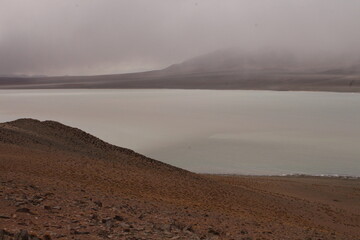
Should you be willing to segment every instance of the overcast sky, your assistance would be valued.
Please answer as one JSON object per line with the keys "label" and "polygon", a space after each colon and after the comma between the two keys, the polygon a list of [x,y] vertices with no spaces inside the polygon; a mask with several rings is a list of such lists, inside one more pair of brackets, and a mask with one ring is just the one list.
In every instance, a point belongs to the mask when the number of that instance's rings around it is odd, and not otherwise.
{"label": "overcast sky", "polygon": [[0,0],[0,74],[43,74],[50,75],[97,74],[131,72],[161,68],[201,54],[225,48],[234,47],[241,49],[274,49],[282,51],[291,51],[297,54],[315,54],[330,53],[346,55],[360,55],[360,0],[354,0],[144,0]]}

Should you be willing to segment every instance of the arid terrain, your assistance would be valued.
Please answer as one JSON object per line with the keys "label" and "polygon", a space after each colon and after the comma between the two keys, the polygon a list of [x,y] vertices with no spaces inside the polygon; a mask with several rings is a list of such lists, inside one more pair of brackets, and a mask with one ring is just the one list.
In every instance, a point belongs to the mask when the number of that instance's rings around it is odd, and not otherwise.
{"label": "arid terrain", "polygon": [[0,239],[194,239],[240,239],[244,240],[267,239],[360,239],[360,179],[295,176],[291,177],[262,177],[207,175],[189,172],[146,157],[127,149],[111,145],[78,129],[72,128],[53,121],[41,121],[30,119],[22,119],[0,124]]}

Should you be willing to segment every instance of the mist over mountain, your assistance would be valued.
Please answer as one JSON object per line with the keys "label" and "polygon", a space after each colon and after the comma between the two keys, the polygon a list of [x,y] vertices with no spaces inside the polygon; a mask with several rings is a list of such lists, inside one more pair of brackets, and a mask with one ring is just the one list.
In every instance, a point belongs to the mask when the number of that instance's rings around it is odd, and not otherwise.
{"label": "mist over mountain", "polygon": [[323,55],[317,56],[304,56],[286,51],[267,50],[263,51],[240,50],[235,48],[220,50],[192,58],[181,63],[172,65],[164,70],[174,73],[196,73],[225,72],[230,72],[235,71],[240,73],[249,72],[274,71],[284,72],[293,71],[311,72],[322,71],[329,71],[329,74],[334,68],[344,73],[349,72],[356,72],[360,71],[360,55],[358,59],[353,57],[333,55],[324,53]]}
{"label": "mist over mountain", "polygon": [[[236,48],[241,50],[243,57],[233,56],[249,68],[253,67],[253,61],[260,61],[267,68],[288,67],[289,60],[293,68],[303,59],[329,58],[333,54],[339,61],[359,57],[360,27],[360,2],[356,0],[304,0],[300,1],[292,0],[231,0],[223,1],[217,0],[197,1],[199,0],[173,1],[161,0],[143,1],[93,0],[89,1],[73,0],[1,0],[0,11],[0,74],[17,74],[57,76],[99,75],[147,71],[165,68],[172,64],[220,49]],[[231,56],[229,60],[223,63],[231,69]],[[280,63],[275,65],[274,59]]]}

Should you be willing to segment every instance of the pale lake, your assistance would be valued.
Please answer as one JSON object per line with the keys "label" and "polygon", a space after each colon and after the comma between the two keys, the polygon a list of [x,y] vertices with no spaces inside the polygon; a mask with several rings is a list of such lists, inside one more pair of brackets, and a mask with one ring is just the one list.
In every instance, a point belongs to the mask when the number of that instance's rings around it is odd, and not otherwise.
{"label": "pale lake", "polygon": [[256,175],[276,175],[291,174],[360,176],[360,93],[300,92],[205,90],[0,90],[0,121],[4,122],[22,118],[35,118],[41,120],[53,120],[81,129],[115,145],[132,149],[147,156],[191,171],[203,173]]}

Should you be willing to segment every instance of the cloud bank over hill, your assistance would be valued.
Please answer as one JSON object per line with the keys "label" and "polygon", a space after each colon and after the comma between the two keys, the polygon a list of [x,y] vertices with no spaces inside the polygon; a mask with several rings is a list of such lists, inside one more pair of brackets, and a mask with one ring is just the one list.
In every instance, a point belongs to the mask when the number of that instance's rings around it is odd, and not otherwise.
{"label": "cloud bank over hill", "polygon": [[0,74],[86,75],[140,71],[163,68],[192,57],[221,49],[233,48],[261,53],[272,51],[288,53],[304,59],[321,56],[336,56],[341,60],[350,61],[357,58],[360,54],[358,46],[360,39],[360,2],[356,0],[306,0],[302,1],[292,0],[246,0],[242,1],[232,0],[223,1],[217,0],[186,0],[182,1],[168,0],[141,1],[137,0],[52,0],[2,0],[0,4]]}

